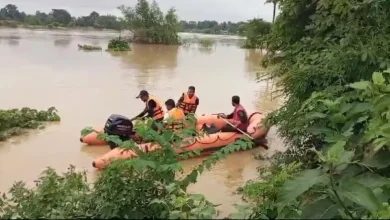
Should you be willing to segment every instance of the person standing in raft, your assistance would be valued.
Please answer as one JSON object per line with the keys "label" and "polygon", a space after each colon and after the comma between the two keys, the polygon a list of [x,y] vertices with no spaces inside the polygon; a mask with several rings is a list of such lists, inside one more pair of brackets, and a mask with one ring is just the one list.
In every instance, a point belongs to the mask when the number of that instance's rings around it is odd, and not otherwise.
{"label": "person standing in raft", "polygon": [[[131,121],[133,121],[138,118],[144,118],[148,117],[152,118],[155,122],[161,122],[164,118],[164,111],[157,98],[153,96],[150,96],[148,92],[146,90],[142,90],[136,98],[140,98],[146,105],[145,109],[138,115],[131,119]],[[157,131],[157,127],[155,123],[153,123],[152,128]]]}
{"label": "person standing in raft", "polygon": [[226,116],[225,114],[218,115],[222,118],[227,119],[227,121],[231,123],[234,127],[228,124],[225,125],[221,130],[221,132],[239,132],[237,128],[244,132],[246,132],[247,128],[249,124],[247,113],[245,109],[240,103],[240,97],[238,96],[233,96],[232,99],[232,104],[234,107],[234,112]]}
{"label": "person standing in raft", "polygon": [[178,101],[176,107],[180,109],[184,112],[185,115],[192,114],[190,113],[195,114],[197,108],[199,104],[199,99],[195,94],[195,87],[193,86],[189,86],[187,93],[183,93],[179,100]]}
{"label": "person standing in raft", "polygon": [[180,109],[175,107],[175,103],[174,100],[170,99],[168,99],[165,103],[166,107],[168,111],[165,115],[164,118],[165,121],[166,119],[166,123],[171,129],[175,130],[181,127],[182,127],[183,121],[185,119],[185,115],[183,111]]}

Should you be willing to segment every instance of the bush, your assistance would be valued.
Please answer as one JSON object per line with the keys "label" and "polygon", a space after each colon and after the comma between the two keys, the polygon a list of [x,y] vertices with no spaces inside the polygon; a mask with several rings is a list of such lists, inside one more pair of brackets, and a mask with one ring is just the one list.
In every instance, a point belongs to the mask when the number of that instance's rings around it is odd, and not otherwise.
{"label": "bush", "polygon": [[110,40],[109,44],[108,45],[108,50],[119,51],[127,51],[131,50],[129,44],[127,40],[121,37],[117,37],[117,38]]}
{"label": "bush", "polygon": [[199,39],[199,43],[201,47],[208,48],[212,47],[215,42],[213,39],[204,38],[200,38],[202,39]]}

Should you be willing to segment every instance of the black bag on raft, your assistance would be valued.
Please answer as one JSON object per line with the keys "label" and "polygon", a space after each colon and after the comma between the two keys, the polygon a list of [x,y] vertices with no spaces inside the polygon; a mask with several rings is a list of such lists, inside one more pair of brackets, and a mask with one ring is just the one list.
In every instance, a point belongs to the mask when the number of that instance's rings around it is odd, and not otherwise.
{"label": "black bag on raft", "polygon": [[[130,119],[124,116],[115,114],[112,114],[108,119],[105,124],[104,130],[105,134],[110,135],[114,135],[119,136],[119,138],[123,141],[131,140],[130,139],[130,137],[133,131],[133,124]],[[111,149],[113,149],[118,146],[114,143],[110,141],[108,141],[108,143]]]}

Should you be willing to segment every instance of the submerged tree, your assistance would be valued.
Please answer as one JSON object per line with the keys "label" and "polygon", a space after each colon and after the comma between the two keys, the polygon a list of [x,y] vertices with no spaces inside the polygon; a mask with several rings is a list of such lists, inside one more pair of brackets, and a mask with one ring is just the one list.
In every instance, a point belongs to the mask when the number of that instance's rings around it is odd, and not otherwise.
{"label": "submerged tree", "polygon": [[140,43],[168,44],[179,44],[179,38],[177,34],[179,29],[179,22],[176,13],[175,9],[171,8],[164,16],[164,14],[159,7],[156,1],[153,1],[151,5],[147,0],[139,0],[135,7],[126,7],[122,5],[119,8],[124,16],[127,28],[133,32],[133,41]]}

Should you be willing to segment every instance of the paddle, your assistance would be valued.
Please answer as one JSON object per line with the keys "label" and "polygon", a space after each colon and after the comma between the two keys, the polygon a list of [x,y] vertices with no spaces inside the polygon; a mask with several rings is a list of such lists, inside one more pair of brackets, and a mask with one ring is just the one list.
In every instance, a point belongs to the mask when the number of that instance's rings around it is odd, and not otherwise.
{"label": "paddle", "polygon": [[[254,143],[254,144],[263,146],[264,148],[268,150],[269,148],[268,146],[263,143],[263,141],[255,139],[251,136],[245,132],[238,128],[235,129],[237,130],[244,135],[251,139]],[[227,120],[223,118],[218,115],[218,118],[222,120],[228,124],[233,127],[236,127],[232,124]]]}

